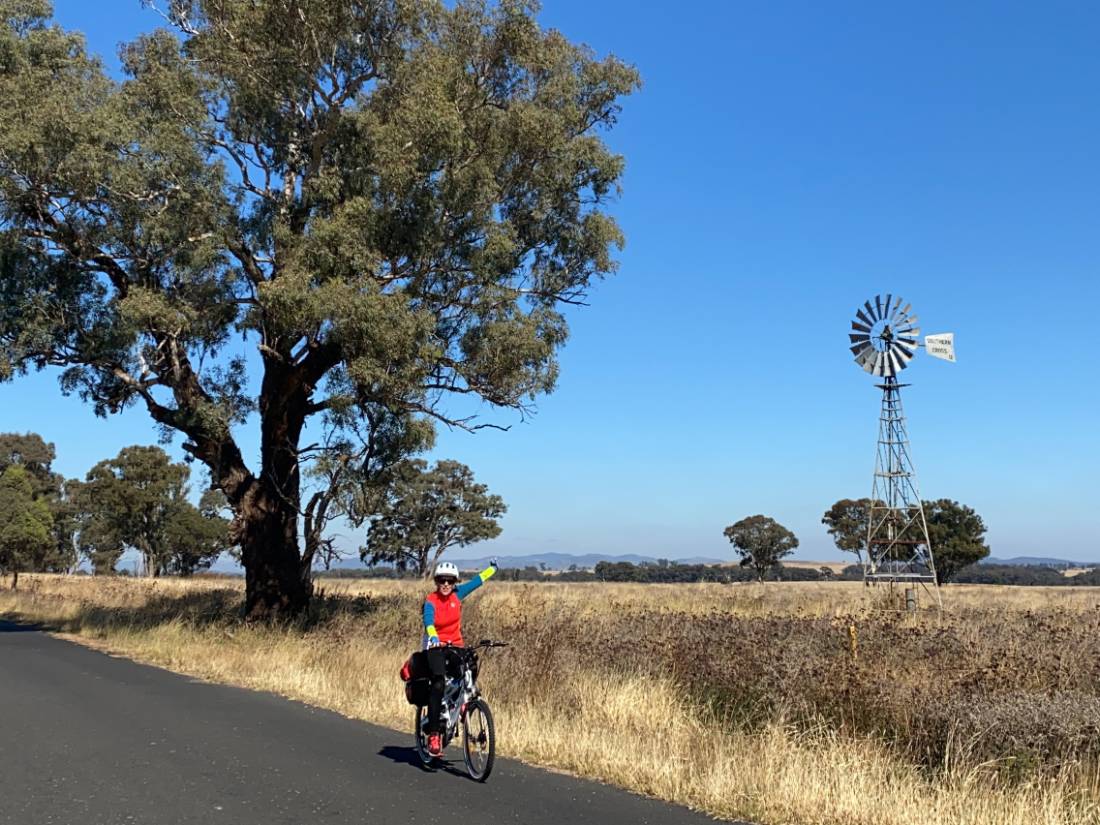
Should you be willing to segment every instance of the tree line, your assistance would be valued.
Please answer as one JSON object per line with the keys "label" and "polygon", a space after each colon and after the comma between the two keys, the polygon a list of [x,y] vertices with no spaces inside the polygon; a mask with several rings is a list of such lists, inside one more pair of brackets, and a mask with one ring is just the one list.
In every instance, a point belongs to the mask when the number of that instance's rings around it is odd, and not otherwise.
{"label": "tree line", "polygon": [[[0,571],[18,577],[19,572],[71,572],[84,561],[97,574],[112,574],[126,549],[138,552],[146,575],[190,575],[210,567],[224,551],[240,561],[240,549],[233,544],[226,499],[220,490],[204,485],[197,505],[191,503],[190,465],[173,461],[165,451],[155,446],[127,446],[113,458],[96,463],[83,480],[67,479],[53,470],[55,447],[37,434],[0,433]],[[496,536],[501,531],[497,521],[507,509],[504,500],[476,481],[470,468],[454,460],[441,460],[430,466],[421,459],[406,459],[391,466],[384,485],[375,483],[357,491],[355,505],[366,528],[366,543],[358,551],[361,561],[423,577],[446,550]],[[305,539],[317,545],[316,563],[326,569],[347,554],[325,529],[348,509],[331,505],[311,511],[305,525],[315,531]],[[340,495],[353,495],[345,479]]]}
{"label": "tree line", "polygon": [[[517,570],[502,570],[499,575],[516,580],[635,582],[644,583],[699,583],[703,582],[732,583],[759,580],[755,572],[749,568],[712,565],[680,564],[675,562],[634,564],[627,562],[599,562],[593,570],[571,571],[552,573],[533,567]],[[1031,565],[975,564],[962,568],[952,575],[951,581],[960,584],[982,584],[1028,586],[1100,586],[1100,568],[1068,577],[1053,568]],[[763,581],[862,581],[863,571],[861,565],[849,565],[836,573],[830,568],[789,567],[781,563],[768,569]]]}
{"label": "tree line", "polygon": [[[944,498],[922,503],[938,584],[952,580],[964,569],[989,555],[990,549],[984,540],[986,528],[982,519],[973,509],[954,500]],[[753,571],[758,580],[762,581],[800,544],[794,533],[773,519],[763,515],[754,515],[743,519],[725,528],[724,533],[741,560],[741,565]],[[824,513],[822,520],[838,549],[855,555],[859,565],[863,564],[869,528],[872,501],[868,498],[839,500]]]}
{"label": "tree line", "polygon": [[[55,447],[36,434],[0,433],[0,570],[17,578],[19,571],[70,572],[83,560],[97,573],[112,573],[127,548],[138,552],[146,575],[189,575],[209,567],[225,551],[242,558],[232,539],[226,499],[221,491],[206,484],[197,505],[190,503],[190,467],[174,461],[158,446],[132,446],[95,465],[83,480],[67,479],[53,470]],[[431,466],[419,459],[404,459],[387,468],[385,484],[375,483],[356,488],[345,478],[322,474],[322,483],[331,497],[322,507],[306,510],[306,544],[315,544],[315,560],[327,569],[344,554],[324,528],[339,515],[366,526],[366,543],[358,549],[361,562],[398,574],[426,575],[446,550],[497,536],[506,505],[458,461],[442,460]],[[754,514],[723,530],[740,559],[740,567],[674,564],[664,560],[654,565],[602,562],[592,571],[568,570],[554,576],[560,581],[729,582],[748,580],[813,580],[836,578],[830,571],[785,567],[781,563],[800,543],[792,531],[767,516]],[[973,509],[947,499],[923,502],[940,583],[958,578],[963,570],[970,580],[1010,577],[1005,571],[975,570],[971,566],[990,552],[983,540],[985,525]],[[842,499],[827,510],[822,519],[839,549],[853,553],[861,563],[871,501]],[[535,580],[544,578],[544,570],[502,570],[502,579]],[[853,578],[861,568],[855,564],[839,578]]]}
{"label": "tree line", "polygon": [[217,491],[205,489],[197,506],[190,501],[190,468],[184,463],[172,462],[166,451],[154,446],[127,446],[113,458],[96,463],[83,480],[66,478],[53,470],[55,447],[36,434],[0,433],[0,572],[12,574],[15,587],[19,572],[71,572],[84,560],[97,573],[112,572],[127,549],[138,552],[146,575],[190,575],[209,566],[230,547],[224,497]]}

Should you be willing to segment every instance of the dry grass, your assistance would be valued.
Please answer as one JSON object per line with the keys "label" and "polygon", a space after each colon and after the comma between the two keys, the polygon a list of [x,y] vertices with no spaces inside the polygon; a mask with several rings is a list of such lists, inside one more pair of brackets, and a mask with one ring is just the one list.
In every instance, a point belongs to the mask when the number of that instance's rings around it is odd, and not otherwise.
{"label": "dry grass", "polygon": [[[968,689],[996,699],[1014,687],[1041,702],[1051,687],[1080,687],[1096,681],[1094,647],[1100,610],[1100,593],[1096,589],[948,587],[945,613],[914,617],[883,611],[884,597],[853,583],[806,583],[668,586],[492,583],[470,602],[466,635],[507,637],[517,644],[486,659],[482,682],[498,718],[501,752],[700,808],[720,817],[743,817],[771,825],[1072,825],[1100,822],[1100,775],[1085,756],[1006,772],[1003,763],[984,764],[974,742],[956,737],[962,752],[949,749],[930,762],[830,705],[827,690],[810,691],[812,684],[844,678],[861,690],[896,682],[926,691],[890,697],[878,720],[896,736],[906,733],[894,703],[970,696]],[[27,576],[19,594],[0,593],[0,611],[42,621],[109,649],[195,676],[273,691],[405,731],[412,721],[395,673],[418,637],[419,583],[381,581],[331,582],[308,627],[249,627],[234,618],[241,595],[237,580],[139,581]],[[752,703],[729,701],[743,686],[772,685],[772,701]],[[968,672],[943,677],[944,664],[971,659]],[[857,652],[853,660],[847,627],[857,626]],[[843,701],[869,714],[854,693]],[[614,738],[627,738],[630,748],[607,747]]]}

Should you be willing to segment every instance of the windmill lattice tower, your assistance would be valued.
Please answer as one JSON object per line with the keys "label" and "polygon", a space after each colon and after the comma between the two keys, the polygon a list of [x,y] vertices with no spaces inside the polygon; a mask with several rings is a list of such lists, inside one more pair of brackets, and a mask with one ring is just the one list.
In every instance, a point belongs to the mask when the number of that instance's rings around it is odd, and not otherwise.
{"label": "windmill lattice tower", "polygon": [[[869,373],[884,380],[875,386],[882,390],[876,462],[868,518],[866,553],[863,562],[865,581],[908,581],[936,585],[936,577],[932,548],[912,458],[900,390],[909,385],[899,383],[897,376],[909,364],[920,346],[918,320],[901,298],[888,293],[884,302],[880,294],[856,311],[849,336],[855,362]],[[923,345],[931,356],[954,362],[953,333],[926,336]]]}

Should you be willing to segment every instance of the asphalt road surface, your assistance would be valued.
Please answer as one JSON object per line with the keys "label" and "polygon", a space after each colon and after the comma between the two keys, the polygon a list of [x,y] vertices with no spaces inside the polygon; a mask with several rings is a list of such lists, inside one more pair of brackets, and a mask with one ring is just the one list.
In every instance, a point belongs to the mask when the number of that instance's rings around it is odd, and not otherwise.
{"label": "asphalt road surface", "polygon": [[695,825],[714,821],[685,809],[501,759],[486,785],[472,782],[464,773],[459,749],[449,749],[450,767],[430,772],[421,767],[411,747],[411,736],[355,721],[269,694],[209,684],[100,653],[23,626],[0,621],[0,823],[7,825],[302,825],[309,823],[521,823],[531,825],[571,823]]}

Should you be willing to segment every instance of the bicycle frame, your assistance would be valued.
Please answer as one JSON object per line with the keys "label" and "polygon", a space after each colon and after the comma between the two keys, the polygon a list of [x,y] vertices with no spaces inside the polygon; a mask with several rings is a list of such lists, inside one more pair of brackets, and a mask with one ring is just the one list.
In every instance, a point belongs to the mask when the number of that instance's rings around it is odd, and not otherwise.
{"label": "bicycle frame", "polygon": [[480,692],[473,677],[473,672],[466,657],[464,656],[460,675],[449,680],[444,690],[443,705],[442,711],[446,719],[446,731],[444,735],[444,742],[449,743],[457,733],[459,724],[468,704],[480,696]]}

